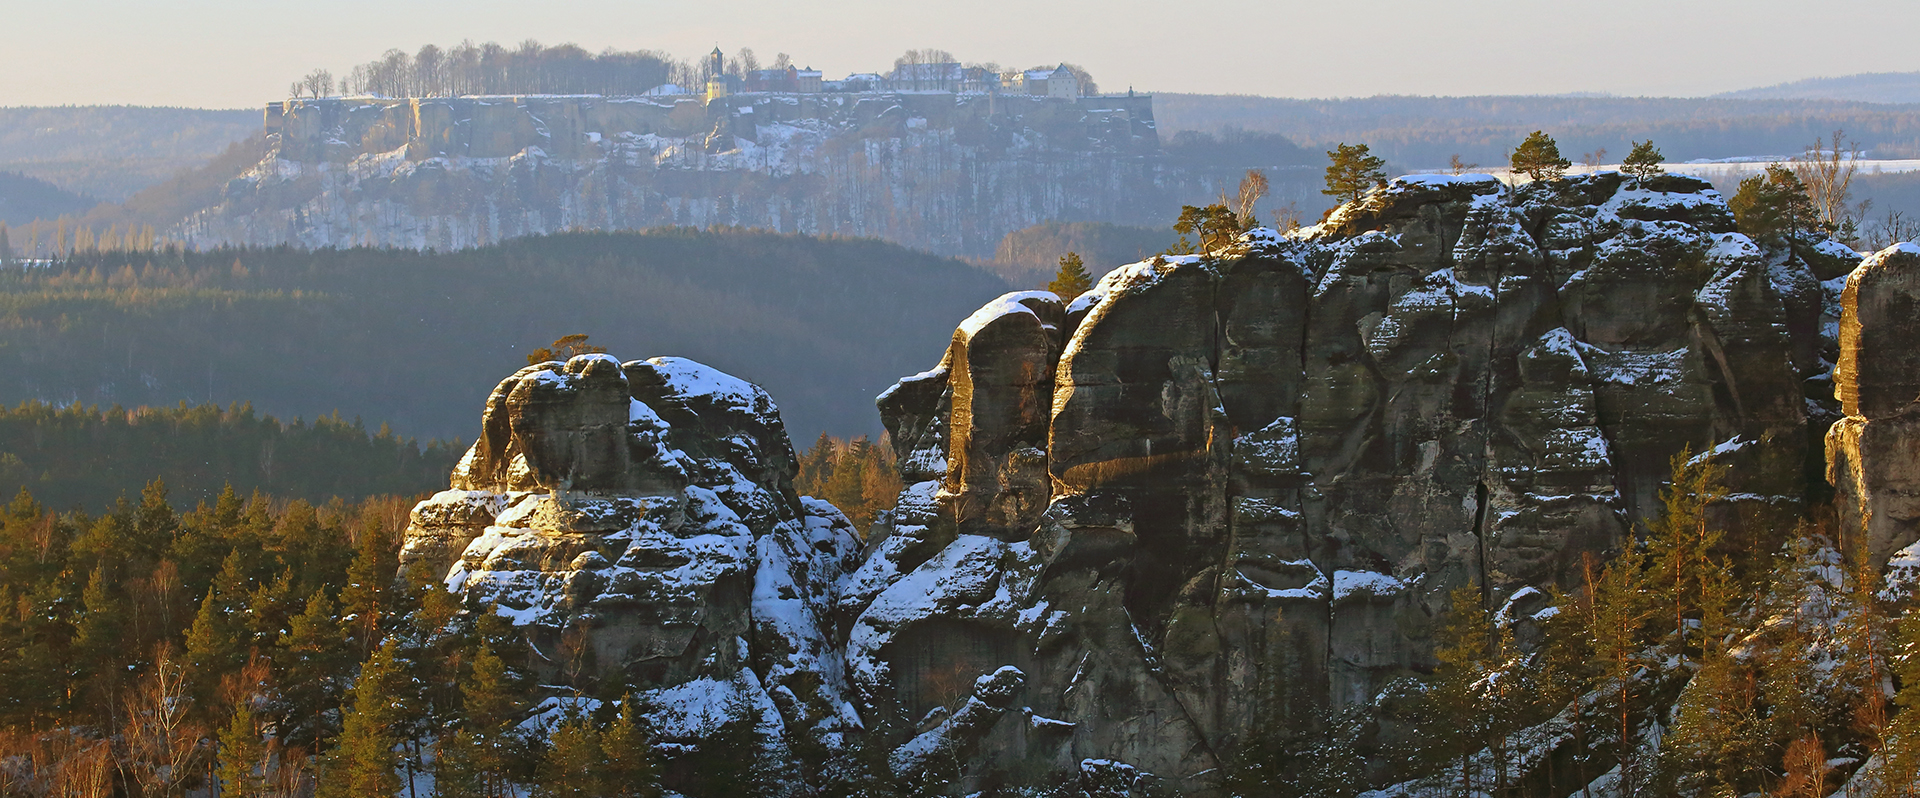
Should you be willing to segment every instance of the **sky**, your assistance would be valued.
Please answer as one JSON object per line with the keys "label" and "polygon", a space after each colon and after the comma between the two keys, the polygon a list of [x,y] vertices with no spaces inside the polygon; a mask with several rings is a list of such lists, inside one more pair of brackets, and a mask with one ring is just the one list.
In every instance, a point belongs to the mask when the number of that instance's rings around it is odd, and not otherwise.
{"label": "sky", "polygon": [[1920,3],[1913,0],[1557,0],[1294,0],[1042,0],[1006,3],[780,0],[384,0],[0,0],[0,106],[118,104],[229,108],[255,107],[286,96],[288,84],[318,66],[339,74],[388,50],[474,41],[574,43],[590,49],[652,49],[689,59],[718,46],[730,54],[748,46],[765,62],[781,51],[832,76],[885,69],[906,48],[943,48],[965,61],[992,61],[1012,69],[1068,61],[1086,67],[1103,89],[1315,97],[1603,92],[1624,95],[1694,96],[1819,76],[1920,70],[1920,51],[1873,31],[1920,31]]}

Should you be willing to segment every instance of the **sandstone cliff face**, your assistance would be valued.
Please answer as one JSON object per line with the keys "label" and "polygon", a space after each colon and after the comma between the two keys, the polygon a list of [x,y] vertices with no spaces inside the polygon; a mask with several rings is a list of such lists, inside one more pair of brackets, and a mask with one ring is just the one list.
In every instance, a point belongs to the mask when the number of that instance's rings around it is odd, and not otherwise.
{"label": "sandstone cliff face", "polygon": [[227,244],[322,246],[375,245],[446,250],[490,244],[513,237],[575,229],[636,229],[667,225],[734,225],[802,233],[874,236],[943,253],[990,255],[1005,233],[1045,220],[1074,218],[1157,224],[1189,203],[1239,179],[1239,171],[1176,169],[1161,161],[1149,97],[1084,98],[1075,103],[1037,97],[907,93],[799,95],[741,94],[707,105],[691,98],[501,97],[294,100],[268,107],[269,156],[227,186],[221,203],[194,215],[173,233],[200,246]]}
{"label": "sandstone cliff face", "polygon": [[840,578],[856,561],[858,538],[838,510],[792,492],[795,458],[776,409],[764,390],[691,361],[671,357],[623,363],[603,354],[528,366],[500,383],[487,402],[482,434],[452,475],[451,488],[415,507],[401,556],[404,569],[429,569],[476,612],[495,611],[513,621],[524,647],[502,653],[549,684],[564,683],[591,693],[598,687],[633,689],[659,709],[654,725],[668,741],[696,746],[745,711],[770,747],[784,751],[789,738],[859,726],[846,694],[832,611]]}
{"label": "sandstone cliff face", "polygon": [[[953,795],[1018,786],[1046,794],[1212,793],[1241,743],[1263,726],[1310,730],[1361,707],[1363,748],[1401,743],[1390,705],[1395,680],[1433,667],[1432,634],[1453,590],[1473,583],[1500,617],[1522,622],[1545,609],[1549,588],[1574,586],[1586,556],[1607,557],[1654,508],[1672,457],[1686,450],[1728,465],[1728,523],[1791,524],[1816,497],[1817,435],[1845,410],[1828,441],[1843,510],[1886,551],[1920,539],[1906,479],[1913,363],[1907,349],[1920,249],[1891,249],[1834,283],[1846,256],[1829,245],[1764,248],[1734,232],[1724,202],[1703,182],[1669,175],[1639,183],[1604,174],[1511,189],[1486,176],[1405,178],[1289,237],[1257,229],[1226,249],[1123,266],[1082,297],[1010,293],[961,322],[937,367],[903,380],[877,399],[908,486],[862,541],[831,506],[792,494],[793,452],[770,399],[758,388],[682,359],[621,362],[602,355],[531,366],[504,380],[486,403],[481,435],[444,492],[416,507],[402,561],[443,577],[472,610],[500,612],[519,629],[518,662],[552,684],[635,687],[664,712],[655,725],[683,751],[702,748],[725,719],[751,714],[771,753],[864,744],[899,774],[918,774]],[[1367,778],[1384,785],[1396,774],[1376,757]]]}
{"label": "sandstone cliff face", "polygon": [[1452,589],[1478,583],[1491,606],[1519,618],[1544,608],[1544,588],[1573,585],[1585,555],[1605,556],[1653,506],[1672,457],[1686,446],[1729,464],[1735,516],[1773,523],[1799,515],[1808,492],[1809,394],[1824,386],[1820,285],[1811,264],[1789,251],[1768,252],[1735,231],[1723,200],[1702,181],[1667,175],[1640,183],[1607,173],[1511,189],[1486,176],[1405,178],[1292,237],[1257,230],[1226,250],[1125,266],[1067,305],[1048,294],[1009,294],[965,321],[938,368],[903,381],[878,400],[910,485],[838,597],[851,628],[846,652],[850,682],[865,707],[893,706],[921,726],[903,756],[938,744],[968,752],[961,791],[992,783],[1096,783],[1153,777],[1182,790],[1204,790],[1255,723],[1317,726],[1342,706],[1370,703],[1395,677],[1433,667],[1430,635]]}
{"label": "sandstone cliff face", "polygon": [[1833,387],[1845,415],[1827,431],[1828,479],[1837,491],[1836,506],[1843,531],[1860,534],[1877,561],[1883,561],[1894,552],[1920,542],[1920,403],[1920,349],[1913,343],[1920,338],[1920,245],[1898,244],[1867,259],[1845,279],[1838,330],[1838,360],[1833,375]]}

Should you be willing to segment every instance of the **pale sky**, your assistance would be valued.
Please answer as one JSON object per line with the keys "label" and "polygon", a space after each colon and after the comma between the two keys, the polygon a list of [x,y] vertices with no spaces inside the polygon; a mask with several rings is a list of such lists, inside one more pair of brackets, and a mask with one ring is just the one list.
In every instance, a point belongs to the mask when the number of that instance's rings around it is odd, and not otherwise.
{"label": "pale sky", "polygon": [[998,2],[627,0],[304,0],[0,0],[0,106],[98,104],[249,108],[284,97],[289,83],[317,66],[339,74],[390,49],[473,41],[576,43],[588,49],[655,49],[688,59],[718,45],[728,53],[750,46],[765,62],[781,51],[834,77],[887,68],[904,49],[935,47],[961,58],[1018,67],[1067,61],[1087,67],[1103,89],[1326,97],[1384,94],[1516,94],[1591,91],[1630,95],[1698,95],[1818,76],[1920,70],[1920,52],[1909,41],[1920,29],[1920,2],[1909,0],[1401,0],[1294,2],[1287,0],[1146,0]]}

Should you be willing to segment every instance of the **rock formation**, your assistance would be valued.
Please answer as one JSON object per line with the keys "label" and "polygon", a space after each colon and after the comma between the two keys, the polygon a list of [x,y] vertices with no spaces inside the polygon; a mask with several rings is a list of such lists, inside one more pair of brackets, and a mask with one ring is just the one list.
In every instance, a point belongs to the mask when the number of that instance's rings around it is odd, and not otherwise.
{"label": "rock formation", "polygon": [[455,470],[450,488],[415,507],[401,556],[404,569],[431,569],[475,611],[493,611],[512,620],[525,646],[503,654],[547,683],[636,690],[660,709],[653,726],[669,741],[696,745],[744,710],[772,747],[783,750],[789,733],[833,731],[859,723],[845,696],[832,612],[839,580],[856,562],[858,539],[842,515],[828,504],[793,494],[794,454],[774,405],[762,389],[691,361],[671,357],[622,363],[607,355],[582,355],[526,367],[499,384],[487,401],[481,436]]}
{"label": "rock formation", "polygon": [[1006,233],[1049,219],[1076,218],[1154,225],[1241,175],[1241,170],[1169,164],[1161,156],[1149,96],[1118,96],[1061,100],[1023,95],[870,92],[837,94],[744,93],[705,103],[689,97],[530,96],[411,99],[333,98],[290,100],[267,107],[268,156],[227,184],[220,200],[169,233],[204,247],[219,244],[324,246],[373,245],[446,250],[485,245],[520,236],[569,230],[734,225],[802,233],[872,236],[942,253],[990,256]]}
{"label": "rock formation", "polygon": [[[792,448],[764,391],[683,359],[621,363],[601,355],[527,367],[500,384],[487,402],[482,434],[444,492],[416,507],[403,561],[444,576],[471,608],[512,618],[525,644],[518,661],[546,678],[593,686],[624,682],[672,710],[658,724],[669,740],[696,748],[714,732],[720,705],[757,713],[772,750],[856,745],[957,795],[1017,786],[1045,792],[1214,794],[1237,749],[1262,729],[1323,729],[1347,707],[1380,707],[1398,679],[1434,668],[1433,632],[1455,589],[1476,584],[1488,608],[1521,622],[1544,610],[1549,589],[1577,584],[1586,557],[1606,557],[1652,512],[1676,454],[1725,463],[1728,523],[1792,524],[1819,495],[1816,438],[1839,413],[1828,386],[1838,383],[1847,419],[1833,431],[1835,484],[1884,549],[1913,541],[1903,456],[1915,356],[1887,342],[1909,336],[1920,249],[1883,252],[1848,278],[1838,349],[1821,331],[1840,311],[1829,291],[1852,254],[1832,244],[1763,247],[1735,232],[1724,201],[1704,182],[1674,175],[1636,181],[1609,172],[1511,188],[1487,176],[1403,178],[1298,233],[1253,230],[1225,249],[1122,266],[1077,299],[1030,291],[1000,297],[960,324],[937,368],[902,380],[877,400],[908,487],[861,541],[832,507],[792,494]],[[1366,745],[1389,747],[1402,732],[1382,710],[1367,720]],[[1376,758],[1366,777],[1384,785],[1395,775]]]}
{"label": "rock formation", "polygon": [[1825,385],[1818,273],[1848,257],[1833,247],[1764,249],[1736,232],[1722,198],[1702,181],[1668,174],[1638,183],[1610,173],[1510,188],[1487,176],[1405,178],[1293,236],[1255,230],[1228,249],[1125,266],[1070,303],[1036,293],[1006,295],[964,322],[938,368],[905,380],[878,400],[910,486],[870,537],[866,559],[841,590],[850,681],[865,708],[889,706],[970,753],[958,790],[993,784],[1155,779],[1181,792],[1211,789],[1237,745],[1261,724],[1317,727],[1342,707],[1367,704],[1396,678],[1433,667],[1431,632],[1453,589],[1473,583],[1508,618],[1543,609],[1546,587],[1572,587],[1586,555],[1606,556],[1654,506],[1673,457],[1686,449],[1729,465],[1730,517],[1791,523],[1808,497],[1809,395]]}
{"label": "rock formation", "polygon": [[1898,244],[1872,256],[1846,277],[1838,329],[1838,360],[1833,373],[1833,387],[1845,415],[1827,431],[1828,479],[1836,490],[1836,507],[1843,531],[1860,534],[1877,562],[1920,540],[1920,402],[1920,316],[1920,245]]}

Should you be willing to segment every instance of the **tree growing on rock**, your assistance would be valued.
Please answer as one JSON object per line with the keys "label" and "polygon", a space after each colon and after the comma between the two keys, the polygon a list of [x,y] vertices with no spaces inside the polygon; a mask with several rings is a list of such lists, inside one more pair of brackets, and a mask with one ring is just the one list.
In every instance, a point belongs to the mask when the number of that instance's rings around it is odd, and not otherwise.
{"label": "tree growing on rock", "polygon": [[1245,229],[1250,229],[1257,224],[1256,203],[1270,191],[1270,182],[1265,173],[1257,169],[1249,169],[1239,185],[1234,206],[1235,214]]}
{"label": "tree growing on rock", "polygon": [[1805,185],[1794,172],[1777,164],[1772,164],[1762,173],[1743,179],[1734,197],[1729,200],[1728,206],[1735,218],[1738,230],[1756,240],[1776,240],[1809,231],[1816,225],[1817,213]]}
{"label": "tree growing on rock", "polygon": [[1337,145],[1336,150],[1327,152],[1330,162],[1325,175],[1326,187],[1321,193],[1332,197],[1341,204],[1357,201],[1369,191],[1386,185],[1385,160],[1371,154],[1367,144],[1348,145],[1343,142]]}
{"label": "tree growing on rock", "polygon": [[1185,243],[1188,235],[1193,235],[1197,240],[1199,251],[1203,253],[1230,245],[1243,228],[1238,217],[1222,202],[1206,206],[1184,206],[1174,228],[1181,236],[1181,243]]}
{"label": "tree growing on rock", "polygon": [[1791,160],[1789,167],[1804,186],[1820,229],[1844,242],[1852,241],[1859,234],[1857,216],[1864,215],[1866,202],[1857,208],[1849,204],[1851,196],[1850,182],[1858,169],[1858,162],[1865,154],[1857,142],[1847,141],[1843,130],[1835,130],[1830,141],[1820,137],[1807,147],[1802,155]]}
{"label": "tree growing on rock", "polygon": [[1621,171],[1637,181],[1645,181],[1666,171],[1661,165],[1664,161],[1664,155],[1653,146],[1652,140],[1641,142],[1634,142],[1631,151],[1622,162]]}
{"label": "tree growing on rock", "polygon": [[550,361],[564,361],[581,354],[597,354],[606,352],[606,348],[588,344],[589,335],[577,333],[558,338],[548,347],[542,347],[534,350],[526,356],[529,365]]}
{"label": "tree growing on rock", "polygon": [[1084,265],[1082,258],[1076,253],[1070,252],[1059,259],[1059,267],[1053,280],[1046,286],[1046,290],[1069,302],[1084,293],[1092,287],[1092,280]]}
{"label": "tree growing on rock", "polygon": [[1514,173],[1527,175],[1531,180],[1560,180],[1571,165],[1570,161],[1561,156],[1556,141],[1542,131],[1536,129],[1511,154],[1510,165]]}

